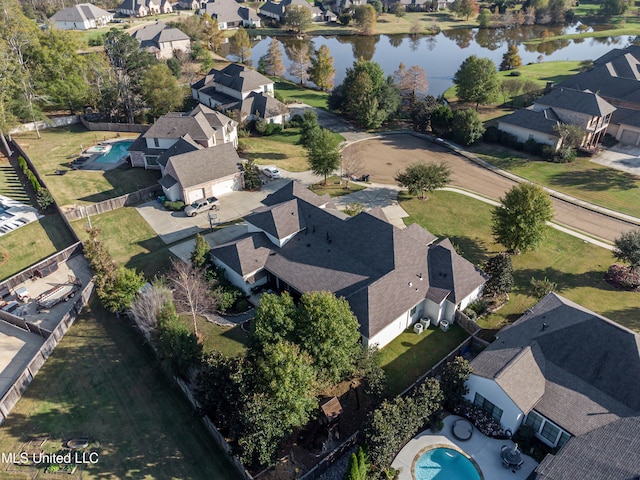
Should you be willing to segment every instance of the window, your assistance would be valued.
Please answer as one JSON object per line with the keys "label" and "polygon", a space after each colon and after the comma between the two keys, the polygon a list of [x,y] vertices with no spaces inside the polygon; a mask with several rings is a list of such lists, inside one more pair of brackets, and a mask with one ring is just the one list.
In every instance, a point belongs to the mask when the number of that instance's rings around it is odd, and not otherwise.
{"label": "window", "polygon": [[493,418],[496,422],[500,422],[501,417],[504,411],[498,407],[478,393],[475,393],[474,404],[479,407],[489,416]]}
{"label": "window", "polygon": [[153,139],[154,143],[154,146],[157,148],[161,147],[160,146],[158,137]]}
{"label": "window", "polygon": [[565,445],[570,438],[570,435],[563,431],[558,442],[558,447],[561,447]]}
{"label": "window", "polygon": [[411,309],[410,314],[410,315],[412,318],[414,314],[415,315],[417,308],[417,306],[415,306]]}
{"label": "window", "polygon": [[536,433],[539,432],[541,426],[543,421],[543,418],[535,412],[531,411],[527,416],[527,417],[524,424],[532,428]]}
{"label": "window", "polygon": [[554,425],[550,422],[546,421],[541,432],[541,436],[548,440],[551,444],[555,445],[557,439],[560,432],[559,428]]}

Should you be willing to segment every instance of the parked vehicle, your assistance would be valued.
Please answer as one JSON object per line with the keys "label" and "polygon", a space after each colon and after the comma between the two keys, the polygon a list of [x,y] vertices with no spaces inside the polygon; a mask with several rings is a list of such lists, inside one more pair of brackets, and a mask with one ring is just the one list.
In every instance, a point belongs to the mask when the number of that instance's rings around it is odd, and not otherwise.
{"label": "parked vehicle", "polygon": [[219,200],[215,197],[210,197],[206,199],[201,199],[196,201],[189,206],[185,207],[184,211],[187,216],[192,217],[196,216],[200,212],[208,210],[217,210],[219,204]]}
{"label": "parked vehicle", "polygon": [[274,179],[281,178],[281,175],[278,169],[274,167],[265,167],[263,170],[263,174],[268,177]]}

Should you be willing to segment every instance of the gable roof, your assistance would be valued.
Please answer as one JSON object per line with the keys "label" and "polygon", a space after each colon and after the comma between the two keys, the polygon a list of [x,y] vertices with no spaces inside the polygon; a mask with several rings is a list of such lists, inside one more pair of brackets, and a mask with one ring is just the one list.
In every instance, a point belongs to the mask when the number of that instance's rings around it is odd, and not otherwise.
{"label": "gable roof", "polygon": [[606,98],[640,105],[640,46],[632,45],[624,49],[613,49],[594,61],[594,67],[587,71],[579,73],[559,83],[557,87],[566,87],[581,90],[588,89]]}
{"label": "gable roof", "polygon": [[176,28],[170,27],[158,20],[155,24],[147,25],[135,31],[132,36],[141,42],[141,47],[146,48],[153,47],[160,48],[162,43],[178,41],[191,40],[184,32]]}
{"label": "gable roof", "polygon": [[167,163],[167,169],[172,168],[175,173],[175,177],[184,189],[239,173],[241,160],[232,144],[226,143],[212,147],[173,156]]}
{"label": "gable roof", "polygon": [[117,10],[123,10],[138,11],[144,7],[148,7],[150,0],[124,0],[117,8]]}
{"label": "gable roof", "polygon": [[157,159],[157,163],[164,167],[168,162],[171,157],[198,150],[202,149],[203,147],[195,142],[191,138],[189,134],[182,137],[169,148],[162,153]]}
{"label": "gable roof", "polygon": [[550,135],[555,137],[559,137],[555,127],[561,123],[552,109],[534,110],[530,108],[525,108],[516,111],[511,114],[499,119],[499,123],[509,124]]}
{"label": "gable roof", "polygon": [[228,23],[245,21],[258,22],[260,19],[257,13],[251,8],[241,5],[235,0],[213,0],[205,4],[204,12],[217,19],[220,22]]}
{"label": "gable roof", "polygon": [[546,95],[535,101],[536,105],[546,106],[582,113],[587,115],[603,117],[615,111],[615,107],[609,103],[597,94],[587,90],[579,90],[568,88],[556,88]]}
{"label": "gable roof", "polygon": [[[640,336],[635,333],[552,292],[544,298],[527,313],[512,325],[502,329],[496,340],[471,362],[474,374],[495,380],[526,414],[533,408],[574,435],[581,435],[621,418],[640,412],[640,354]],[[501,383],[498,379],[504,370],[511,370],[512,380],[507,379]],[[527,348],[531,351],[525,362],[517,361]],[[540,373],[544,376],[544,389],[540,390]]]}
{"label": "gable roof", "polygon": [[278,100],[271,96],[260,93],[251,92],[241,103],[240,106],[241,113],[243,117],[249,115],[255,115],[262,118],[269,118],[284,114],[288,111],[288,107]]}
{"label": "gable roof", "polygon": [[[362,335],[369,338],[380,332],[393,320],[426,298],[430,289],[428,257],[431,253],[429,245],[435,237],[417,225],[402,230],[389,223],[380,212],[363,212],[352,218],[339,217],[333,214],[331,199],[327,196],[320,197],[296,182],[288,182],[285,186],[265,198],[264,205],[246,217],[248,222],[263,231],[251,235],[267,238],[265,232],[276,238],[292,237],[281,247],[272,243],[263,268],[300,293],[325,290],[346,298],[360,323]],[[443,267],[456,274],[473,272],[470,280],[459,280],[460,284],[477,282],[471,291],[484,283],[484,279],[470,263],[455,254],[449,254],[448,258],[457,265]],[[212,248],[212,254],[242,276],[247,274],[237,269],[239,264],[229,253],[229,244],[224,249]],[[456,280],[453,286],[454,292],[446,289],[445,294],[461,297],[463,288]],[[441,242],[439,249],[452,249],[450,242]],[[432,268],[440,268],[440,263],[446,264],[446,259]],[[244,251],[250,258],[255,254]],[[225,258],[237,266],[227,263]]]}
{"label": "gable roof", "polygon": [[312,14],[316,16],[321,14],[322,12],[319,8],[311,5],[305,0],[283,0],[276,2],[272,0],[268,0],[259,10],[261,14],[265,12],[278,15],[280,17],[284,15],[286,11],[286,7],[295,5],[296,6],[302,6],[310,10]]}
{"label": "gable roof", "polygon": [[622,418],[591,432],[581,436],[571,438],[565,446],[555,455],[548,454],[535,470],[534,480],[572,480],[582,478],[592,480],[637,479],[640,471],[640,434],[640,417],[634,416],[629,418]]}
{"label": "gable roof", "polygon": [[93,20],[105,17],[111,17],[114,15],[90,3],[82,3],[64,9],[54,14],[50,19],[50,20],[58,22],[83,22],[89,20]]}
{"label": "gable roof", "polygon": [[256,71],[245,66],[235,63],[231,63],[221,70],[213,69],[209,72],[205,78],[205,84],[213,83],[218,84],[239,92],[245,92],[261,88],[265,85],[269,85],[274,83],[273,81]]}

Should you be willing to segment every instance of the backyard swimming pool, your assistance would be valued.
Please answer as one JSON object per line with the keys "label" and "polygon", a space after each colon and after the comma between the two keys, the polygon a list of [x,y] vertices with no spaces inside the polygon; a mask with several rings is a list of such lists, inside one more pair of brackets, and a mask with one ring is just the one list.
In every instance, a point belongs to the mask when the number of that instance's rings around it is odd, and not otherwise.
{"label": "backyard swimming pool", "polygon": [[99,156],[95,161],[97,163],[110,163],[110,164],[119,162],[128,152],[128,148],[135,142],[132,140],[126,140],[118,142],[111,144],[111,149],[107,152]]}
{"label": "backyard swimming pool", "polygon": [[475,466],[469,459],[459,452],[453,449],[447,448],[435,448],[427,451],[421,455],[415,465],[415,476],[416,480],[480,480],[481,476]]}

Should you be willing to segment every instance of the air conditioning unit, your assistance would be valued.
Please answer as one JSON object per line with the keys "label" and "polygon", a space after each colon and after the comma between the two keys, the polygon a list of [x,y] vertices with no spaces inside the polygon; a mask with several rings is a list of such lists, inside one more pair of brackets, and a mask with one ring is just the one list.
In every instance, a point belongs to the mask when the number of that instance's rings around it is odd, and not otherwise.
{"label": "air conditioning unit", "polygon": [[414,324],[414,331],[416,334],[420,334],[423,333],[424,329],[424,326],[419,322],[418,322]]}
{"label": "air conditioning unit", "polygon": [[440,328],[443,332],[447,332],[449,330],[450,326],[450,322],[444,319],[440,321]]}
{"label": "air conditioning unit", "polygon": [[427,329],[430,325],[431,320],[427,317],[425,317],[420,320],[420,325],[421,323],[425,331]]}

